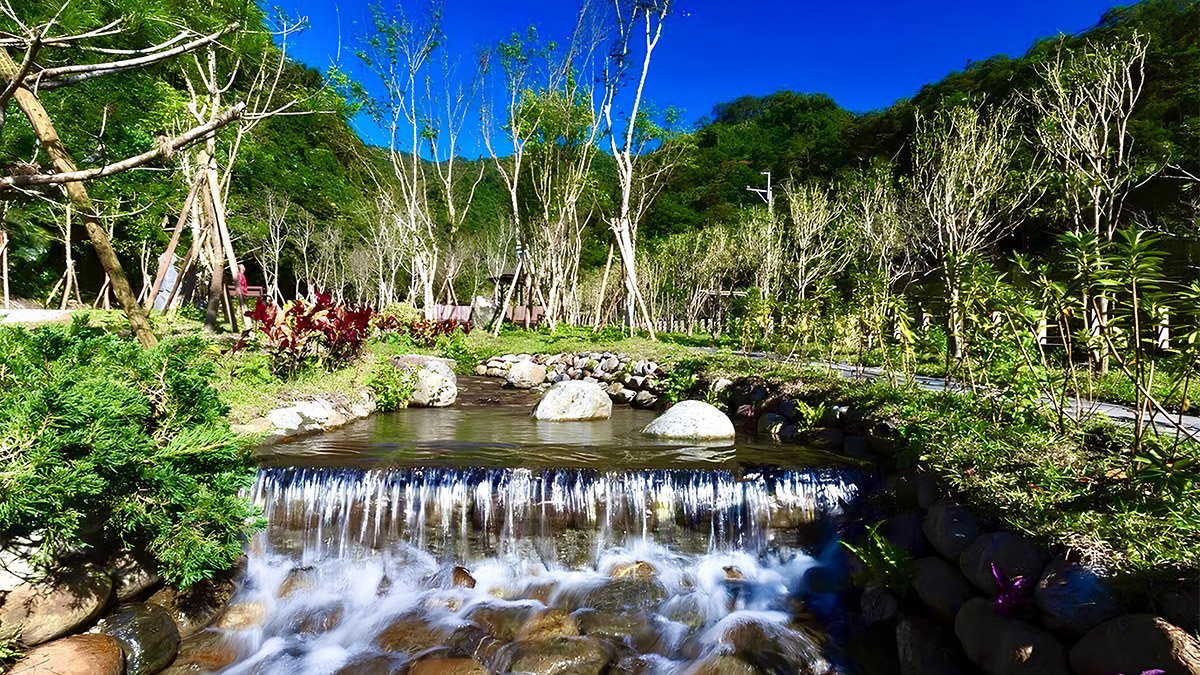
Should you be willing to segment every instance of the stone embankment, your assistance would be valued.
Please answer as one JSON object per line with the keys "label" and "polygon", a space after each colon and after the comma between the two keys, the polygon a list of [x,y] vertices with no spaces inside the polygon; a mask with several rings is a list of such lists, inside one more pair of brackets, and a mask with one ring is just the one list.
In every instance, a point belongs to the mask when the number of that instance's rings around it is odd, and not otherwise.
{"label": "stone embankment", "polygon": [[508,354],[489,359],[479,364],[474,371],[475,375],[502,378],[512,387],[522,389],[546,388],[558,382],[577,380],[596,384],[602,387],[614,403],[631,405],[642,408],[656,408],[663,391],[661,385],[665,373],[660,365],[650,360],[639,360],[626,355],[609,352],[592,352],[573,354]]}

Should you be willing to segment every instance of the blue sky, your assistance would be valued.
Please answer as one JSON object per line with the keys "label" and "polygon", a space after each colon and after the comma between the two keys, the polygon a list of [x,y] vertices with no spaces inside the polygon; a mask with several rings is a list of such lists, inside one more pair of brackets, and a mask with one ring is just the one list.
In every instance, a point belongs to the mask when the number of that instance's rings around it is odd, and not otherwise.
{"label": "blue sky", "polygon": [[[883,108],[969,63],[998,54],[1019,56],[1041,37],[1078,32],[1094,26],[1105,10],[1127,3],[1099,0],[845,0],[838,2],[807,0],[677,0],[678,13],[670,19],[653,60],[646,95],[662,108],[671,104],[685,109],[687,121],[708,115],[714,105],[748,94],[763,95],[782,89],[827,93],[844,107],[857,112]],[[577,10],[576,0],[445,0],[444,27],[448,48],[470,63],[472,53],[534,23],[543,36],[567,36],[573,26]],[[290,13],[307,16],[312,27],[295,39],[292,55],[313,66],[324,69],[339,59],[343,67],[356,74],[354,48],[369,22],[370,0],[280,0],[274,3]],[[361,136],[377,142],[383,138],[367,119],[355,121]],[[462,149],[469,155],[477,155],[476,137]]]}

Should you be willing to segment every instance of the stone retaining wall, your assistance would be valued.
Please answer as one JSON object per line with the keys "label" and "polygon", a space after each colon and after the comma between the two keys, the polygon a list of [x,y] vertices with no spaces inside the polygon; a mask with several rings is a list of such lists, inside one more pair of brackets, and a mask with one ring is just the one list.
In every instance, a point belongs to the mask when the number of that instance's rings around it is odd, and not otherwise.
{"label": "stone retaining wall", "polygon": [[604,388],[614,403],[631,405],[643,408],[656,408],[663,391],[661,385],[665,372],[656,362],[611,352],[583,352],[576,354],[569,353],[549,354],[508,354],[483,361],[475,369],[475,375],[502,378],[512,387],[526,389],[544,389],[557,382],[569,380],[578,380],[597,383]]}

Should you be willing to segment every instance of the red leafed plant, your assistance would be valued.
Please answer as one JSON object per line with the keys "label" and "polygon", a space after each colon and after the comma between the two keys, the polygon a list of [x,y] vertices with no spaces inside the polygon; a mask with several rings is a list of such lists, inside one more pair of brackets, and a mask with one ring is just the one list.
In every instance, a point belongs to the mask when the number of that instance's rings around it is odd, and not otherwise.
{"label": "red leafed plant", "polygon": [[453,319],[443,320],[429,320],[421,319],[405,322],[394,316],[381,316],[377,322],[377,327],[382,333],[408,337],[416,345],[424,347],[434,347],[440,337],[450,335],[457,331],[461,331],[465,334],[469,334],[472,327],[470,323]]}
{"label": "red leafed plant", "polygon": [[344,366],[358,358],[369,335],[373,311],[367,306],[333,304],[329,293],[319,291],[311,303],[300,299],[278,306],[265,302],[260,298],[253,309],[246,314],[254,324],[243,335],[236,348],[241,349],[252,343],[270,356],[274,373],[283,378],[291,377],[308,365],[318,363],[331,370]]}

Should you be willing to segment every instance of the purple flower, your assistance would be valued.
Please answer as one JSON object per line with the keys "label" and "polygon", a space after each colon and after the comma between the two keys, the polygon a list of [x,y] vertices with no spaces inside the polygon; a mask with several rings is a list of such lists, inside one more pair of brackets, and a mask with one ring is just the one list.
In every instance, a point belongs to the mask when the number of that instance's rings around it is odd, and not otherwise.
{"label": "purple flower", "polygon": [[1030,592],[1032,588],[1032,581],[1026,577],[1018,576],[1011,579],[1004,576],[993,562],[990,567],[999,590],[992,603],[997,613],[1003,616],[1009,616],[1030,603]]}

